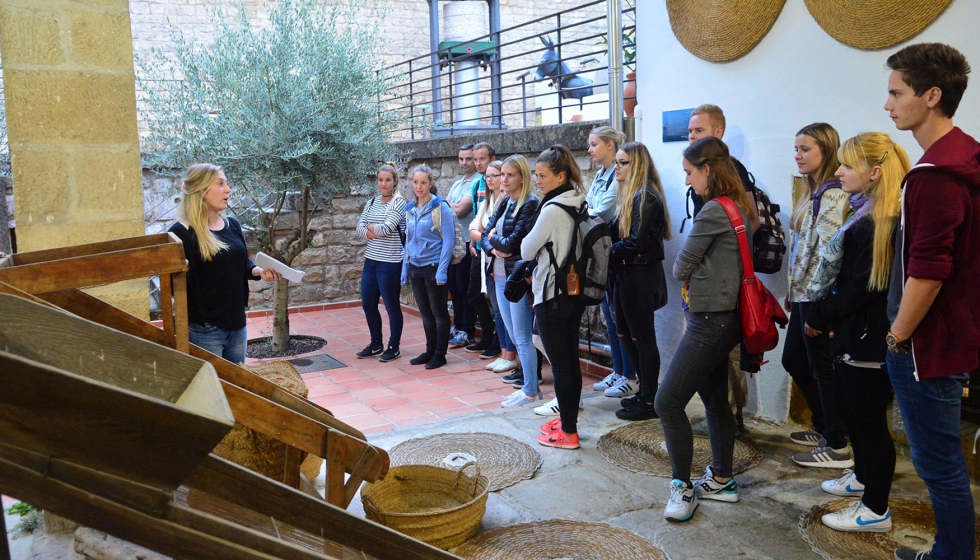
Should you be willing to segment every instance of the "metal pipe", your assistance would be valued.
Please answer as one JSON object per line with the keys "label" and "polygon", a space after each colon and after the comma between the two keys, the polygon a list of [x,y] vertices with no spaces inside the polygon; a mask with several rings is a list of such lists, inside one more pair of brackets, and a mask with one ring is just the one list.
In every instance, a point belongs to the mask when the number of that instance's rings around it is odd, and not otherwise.
{"label": "metal pipe", "polygon": [[608,53],[609,66],[608,70],[610,126],[621,132],[623,131],[623,67],[622,44],[622,15],[621,0],[607,0],[608,42]]}
{"label": "metal pipe", "polygon": [[[441,72],[439,56],[438,52],[439,48],[439,38],[440,34],[439,25],[438,0],[428,0],[429,6],[429,24],[431,57],[430,57],[433,93],[432,98],[434,125],[442,125]],[[410,75],[410,80],[414,79]]]}
{"label": "metal pipe", "polygon": [[593,342],[583,339],[579,339],[579,350],[593,353],[594,354],[599,354],[607,357],[611,357],[611,347],[607,344]]}
{"label": "metal pipe", "polygon": [[502,71],[500,60],[500,23],[500,0],[488,0],[489,8],[489,18],[491,38],[497,45],[496,53],[492,55],[490,64],[491,78],[492,119],[490,124],[501,127],[503,123],[502,116],[503,111],[502,92],[502,83],[501,79]]}

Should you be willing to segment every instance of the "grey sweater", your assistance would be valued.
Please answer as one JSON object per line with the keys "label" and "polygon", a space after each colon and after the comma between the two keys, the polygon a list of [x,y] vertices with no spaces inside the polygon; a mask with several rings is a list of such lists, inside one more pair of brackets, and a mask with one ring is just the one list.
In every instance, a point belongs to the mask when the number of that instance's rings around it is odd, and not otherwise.
{"label": "grey sweater", "polygon": [[[731,311],[737,307],[739,290],[743,269],[739,246],[732,224],[720,203],[714,200],[707,202],[694,219],[693,227],[673,266],[673,275],[676,280],[689,283],[690,309],[694,313]],[[750,255],[752,247],[751,223],[740,209],[746,227]]]}

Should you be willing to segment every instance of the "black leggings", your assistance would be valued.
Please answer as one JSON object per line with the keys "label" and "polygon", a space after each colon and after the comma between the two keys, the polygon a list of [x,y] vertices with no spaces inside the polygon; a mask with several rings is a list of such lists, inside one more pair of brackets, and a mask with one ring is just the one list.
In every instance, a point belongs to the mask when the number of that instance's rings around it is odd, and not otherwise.
{"label": "black leggings", "polygon": [[639,398],[650,405],[655,402],[660,377],[661,361],[655,327],[655,315],[656,303],[662,295],[657,293],[662,282],[663,268],[661,262],[647,265],[626,265],[625,270],[617,271],[614,298],[617,329],[620,343],[623,347],[636,372],[640,383]]}
{"label": "black leggings", "polygon": [[834,373],[834,396],[851,442],[855,466],[854,471],[859,481],[866,486],[862,502],[877,514],[882,515],[887,511],[889,494],[895,470],[896,453],[887,422],[887,410],[893,394],[888,375],[884,369],[859,368],[843,363],[836,363]]}
{"label": "black leggings", "polygon": [[540,338],[552,367],[556,396],[560,409],[560,415],[563,431],[570,434],[577,432],[577,417],[583,382],[578,356],[579,326],[585,308],[576,306],[569,317],[568,311],[560,311],[553,300],[534,306],[534,312]]}
{"label": "black leggings", "polygon": [[422,320],[426,341],[426,354],[445,357],[448,347],[450,326],[447,302],[448,289],[446,285],[438,285],[435,277],[439,265],[433,265],[418,267],[409,264],[409,278]]}
{"label": "black leggings", "polygon": [[483,283],[483,277],[481,273],[481,267],[485,264],[482,258],[482,253],[478,252],[477,256],[471,258],[470,270],[468,288],[466,296],[471,308],[475,311],[475,316],[479,319],[481,327],[481,340],[489,340],[494,336],[495,332],[494,316],[489,304],[487,297],[482,291]]}

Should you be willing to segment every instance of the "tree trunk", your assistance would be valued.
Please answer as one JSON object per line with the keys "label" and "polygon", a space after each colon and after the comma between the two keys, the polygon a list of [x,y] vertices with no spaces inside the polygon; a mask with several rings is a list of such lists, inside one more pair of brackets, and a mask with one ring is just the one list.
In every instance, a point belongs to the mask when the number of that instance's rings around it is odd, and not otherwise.
{"label": "tree trunk", "polygon": [[274,289],[273,327],[272,342],[272,351],[277,353],[287,351],[289,347],[289,338],[288,295],[288,280],[282,279],[275,282]]}

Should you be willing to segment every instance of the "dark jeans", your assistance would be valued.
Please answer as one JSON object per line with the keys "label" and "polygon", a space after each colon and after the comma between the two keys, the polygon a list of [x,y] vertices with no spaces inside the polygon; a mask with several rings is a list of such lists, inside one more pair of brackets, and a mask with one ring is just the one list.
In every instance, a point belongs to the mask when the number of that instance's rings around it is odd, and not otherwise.
{"label": "dark jeans", "polygon": [[494,317],[487,298],[482,291],[483,279],[480,268],[483,264],[483,259],[478,256],[470,259],[470,269],[468,287],[466,296],[469,304],[473,310],[476,317],[479,319],[481,327],[481,340],[491,340],[495,333]]}
{"label": "dark jeans", "polygon": [[619,339],[616,323],[614,306],[615,298],[614,294],[615,288],[615,282],[611,282],[607,287],[607,290],[603,300],[599,305],[606,327],[612,362],[614,372],[622,375],[632,380],[636,380],[636,372]]}
{"label": "dark jeans", "polygon": [[736,424],[728,400],[728,356],[734,346],[740,342],[742,334],[740,319],[737,309],[729,312],[705,313],[687,313],[686,329],[656,395],[655,408],[663,428],[667,450],[671,461],[673,478],[689,482],[692,473],[693,439],[692,427],[684,410],[696,392],[704,403],[712,452],[712,472],[719,477],[731,477]]}
{"label": "dark jeans", "polygon": [[660,262],[649,265],[630,265],[617,272],[614,293],[616,320],[619,340],[637,373],[640,384],[639,398],[648,403],[655,403],[660,376],[661,360],[657,341],[655,325],[655,315],[656,301],[663,295],[657,293],[661,280],[660,275],[664,273]]}
{"label": "dark jeans", "polygon": [[475,311],[469,302],[467,296],[469,288],[471,263],[472,257],[469,252],[469,243],[462,259],[459,263],[449,265],[447,284],[449,293],[453,303],[453,324],[457,330],[466,332],[469,337],[473,337],[475,329]]}
{"label": "dark jeans", "polygon": [[577,433],[577,418],[583,383],[578,354],[579,328],[584,309],[578,306],[569,317],[567,312],[559,312],[556,302],[552,301],[536,305],[534,309],[538,332],[546,354],[552,366],[556,396],[559,405],[562,430],[566,433]]}
{"label": "dark jeans", "polygon": [[862,502],[877,514],[882,515],[888,510],[888,499],[895,469],[896,453],[887,422],[887,410],[893,393],[886,370],[855,367],[844,363],[836,363],[834,375],[834,396],[851,442],[855,466],[854,471],[859,481],[866,486]]}
{"label": "dark jeans", "polygon": [[450,323],[447,302],[448,289],[446,285],[438,285],[435,278],[438,265],[432,265],[420,267],[409,265],[409,279],[421,316],[426,339],[426,353],[435,356],[445,356],[448,349]]}
{"label": "dark jeans", "polygon": [[937,528],[935,543],[932,549],[932,558],[939,560],[965,560],[974,558],[975,536],[975,510],[971,490],[969,472],[964,456],[959,433],[961,417],[962,391],[969,378],[968,374],[963,373],[940,378],[916,379],[914,361],[911,354],[898,354],[888,351],[887,369],[903,418],[913,465],[929,490]]}
{"label": "dark jeans", "polygon": [[371,348],[377,348],[383,344],[382,318],[378,308],[379,298],[383,298],[389,321],[390,335],[388,345],[393,348],[399,348],[403,325],[403,316],[399,301],[400,293],[400,279],[402,263],[398,262],[391,263],[365,259],[361,281],[361,300],[371,337]]}
{"label": "dark jeans", "polygon": [[192,323],[189,326],[189,341],[215,355],[235,364],[241,364],[245,362],[247,346],[247,327],[234,331],[227,331],[207,323],[200,325]]}

